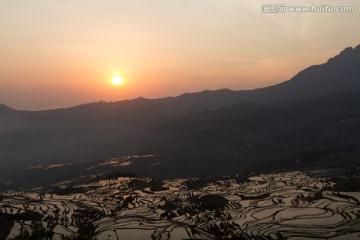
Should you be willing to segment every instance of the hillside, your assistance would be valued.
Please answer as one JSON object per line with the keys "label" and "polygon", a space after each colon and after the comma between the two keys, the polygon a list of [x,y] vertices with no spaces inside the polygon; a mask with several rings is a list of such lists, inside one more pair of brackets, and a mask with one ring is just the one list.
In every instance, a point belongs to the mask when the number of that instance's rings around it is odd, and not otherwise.
{"label": "hillside", "polygon": [[162,164],[150,167],[144,164],[143,170],[138,169],[138,173],[160,177],[170,177],[187,175],[223,173],[250,168],[264,160],[293,159],[307,149],[311,152],[323,150],[329,154],[345,151],[353,151],[359,139],[358,133],[359,127],[358,122],[360,78],[360,47],[346,49],[326,63],[310,67],[302,71],[288,81],[274,86],[248,91],[221,90],[187,94],[172,98],[154,99],[140,99],[110,103],[93,103],[62,109],[43,111],[17,111],[0,104],[0,182],[20,177],[19,173],[26,168],[40,164],[66,163],[86,161],[138,154],[157,154],[162,160]]}

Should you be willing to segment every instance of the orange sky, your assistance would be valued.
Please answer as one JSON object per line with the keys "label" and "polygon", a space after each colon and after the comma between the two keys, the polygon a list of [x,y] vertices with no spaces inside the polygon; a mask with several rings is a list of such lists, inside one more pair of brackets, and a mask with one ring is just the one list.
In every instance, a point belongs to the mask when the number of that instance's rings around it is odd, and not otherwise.
{"label": "orange sky", "polygon": [[[257,88],[281,82],[290,78],[299,71],[310,65],[322,63],[346,47],[360,44],[359,2],[354,0],[314,0],[280,0],[276,2],[297,5],[315,4],[350,5],[355,6],[355,13],[297,13],[267,14],[261,13],[261,6],[269,1],[253,0],[41,0],[1,0],[0,5],[0,102],[17,109],[28,109],[32,110],[64,107],[101,100],[112,101],[142,97],[154,98],[178,95],[185,92],[193,92],[209,89],[229,88],[236,90]],[[111,84],[111,77],[117,71],[126,81],[118,87]]]}

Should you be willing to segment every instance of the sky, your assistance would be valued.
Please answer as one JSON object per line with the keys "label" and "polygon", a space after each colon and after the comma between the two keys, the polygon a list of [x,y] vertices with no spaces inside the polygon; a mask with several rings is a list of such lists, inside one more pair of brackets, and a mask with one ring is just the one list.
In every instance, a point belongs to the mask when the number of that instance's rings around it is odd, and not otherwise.
{"label": "sky", "polygon": [[[309,5],[354,6],[354,13],[305,12],[263,13],[262,8],[263,4],[270,4],[269,0],[0,0],[0,102],[16,109],[31,110],[40,110],[67,107],[90,102],[105,101],[116,101],[141,97],[156,98],[179,95],[183,93],[226,88],[236,90],[257,88],[272,85],[288,80],[298,72],[311,65],[323,63],[348,46],[354,47],[360,44],[360,2],[356,0],[275,0],[270,3],[302,6]],[[115,85],[110,82],[114,75],[120,75],[124,80],[123,84]]]}

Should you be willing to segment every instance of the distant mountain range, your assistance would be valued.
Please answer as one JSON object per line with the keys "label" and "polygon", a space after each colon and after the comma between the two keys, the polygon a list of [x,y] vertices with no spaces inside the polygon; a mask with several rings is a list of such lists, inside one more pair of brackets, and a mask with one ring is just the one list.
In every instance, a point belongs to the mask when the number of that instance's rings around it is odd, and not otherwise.
{"label": "distant mountain range", "polygon": [[347,48],[338,55],[323,64],[312,66],[302,71],[289,80],[280,84],[260,89],[241,91],[222,90],[183,94],[177,97],[157,99],[139,99],[110,103],[101,102],[82,105],[69,108],[44,111],[16,111],[0,103],[0,181],[27,182],[20,176],[32,176],[28,172],[24,174],[24,169],[39,164],[64,163],[95,160],[137,154],[154,154],[159,157],[159,162],[148,165],[145,160],[142,167],[124,166],[123,171],[133,170],[144,176],[167,177],[178,177],[195,176],[201,174],[221,174],[243,170],[249,168],[279,165],[279,167],[312,159],[326,161],[341,154],[357,154],[360,136],[360,45],[355,48]]}

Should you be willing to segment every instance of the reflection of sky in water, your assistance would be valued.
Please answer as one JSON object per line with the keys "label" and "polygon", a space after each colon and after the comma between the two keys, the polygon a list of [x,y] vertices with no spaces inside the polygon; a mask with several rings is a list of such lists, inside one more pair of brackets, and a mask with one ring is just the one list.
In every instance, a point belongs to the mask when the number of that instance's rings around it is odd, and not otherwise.
{"label": "reflection of sky in water", "polygon": [[[235,179],[221,180],[211,183],[199,190],[187,189],[184,184],[185,180],[169,180],[162,183],[163,189],[151,192],[150,179],[139,180],[142,188],[131,182],[132,178],[121,178],[80,185],[88,191],[84,194],[59,195],[53,194],[45,194],[41,202],[37,193],[9,193],[0,205],[0,209],[2,213],[14,214],[32,210],[46,216],[52,217],[58,223],[53,232],[59,234],[69,234],[77,232],[76,223],[79,219],[89,217],[89,212],[94,213],[93,220],[98,232],[97,239],[159,239],[214,238],[214,229],[231,231],[229,236],[251,236],[276,237],[278,233],[287,238],[292,237],[317,237],[330,238],[347,233],[350,240],[354,232],[360,232],[358,213],[359,209],[360,193],[340,193],[329,191],[323,191],[321,196],[315,194],[325,187],[334,186],[322,177],[313,177],[297,172],[262,175],[250,178],[249,183],[236,182]],[[205,195],[216,195],[221,197],[225,202],[224,208],[218,211],[200,209],[200,205],[196,205],[191,199],[199,199]],[[18,233],[23,225],[31,224],[18,222],[13,226],[11,233],[12,237]],[[111,164],[117,164],[125,160],[115,161],[114,158]],[[55,239],[59,239],[60,235],[56,235]],[[133,185],[132,189],[127,184]]]}

